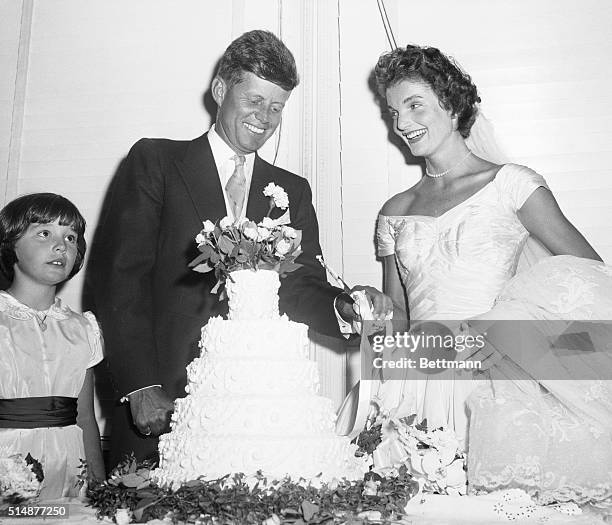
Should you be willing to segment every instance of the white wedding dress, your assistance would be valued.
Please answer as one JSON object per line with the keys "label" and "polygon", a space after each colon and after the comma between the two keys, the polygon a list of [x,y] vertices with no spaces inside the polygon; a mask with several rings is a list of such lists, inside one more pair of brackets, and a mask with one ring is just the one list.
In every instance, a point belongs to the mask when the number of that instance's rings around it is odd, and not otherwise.
{"label": "white wedding dress", "polygon": [[[466,200],[438,217],[416,215],[408,216],[379,216],[377,232],[377,254],[382,257],[395,254],[397,264],[407,295],[410,320],[466,320],[489,311],[503,288],[515,274],[520,255],[529,235],[517,216],[517,212],[534,190],[541,186],[547,187],[543,178],[529,168],[507,163],[499,171],[494,180]],[[403,384],[399,381],[390,381],[379,393],[382,405],[388,408],[396,406],[398,415],[417,414],[419,419],[426,417],[431,426],[453,427],[461,440],[465,438],[468,423],[465,401],[475,385],[467,379],[453,380],[453,373],[449,371],[443,379],[434,381],[420,381]]]}
{"label": "white wedding dress", "polygon": [[[583,365],[579,372],[565,366],[565,380],[540,381],[536,362],[515,360],[511,348],[499,348],[506,357],[488,372],[467,380],[448,370],[425,379],[404,381],[392,380],[379,384],[375,399],[382,410],[392,412],[399,417],[415,414],[420,418],[427,418],[430,427],[443,426],[454,428],[468,450],[468,477],[471,494],[479,494],[504,489],[522,489],[539,503],[571,501],[605,507],[612,502],[612,383],[611,335],[611,331],[594,336],[601,350],[578,358]],[[439,216],[380,216],[377,231],[378,256],[394,255],[407,293],[410,320],[522,319],[553,320],[612,319],[612,275],[609,267],[593,261],[567,256],[549,257],[515,277],[519,259],[529,235],[516,213],[537,187],[547,187],[543,178],[531,169],[513,164],[505,164],[494,180],[463,202]],[[533,348],[534,356],[547,356],[546,350]],[[585,366],[594,372],[584,376]]]}

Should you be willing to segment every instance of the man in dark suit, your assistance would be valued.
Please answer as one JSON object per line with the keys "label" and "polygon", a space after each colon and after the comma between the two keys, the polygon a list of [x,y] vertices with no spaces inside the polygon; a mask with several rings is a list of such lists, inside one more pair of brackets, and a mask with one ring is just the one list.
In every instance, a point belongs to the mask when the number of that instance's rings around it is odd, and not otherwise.
{"label": "man in dark suit", "polygon": [[[211,316],[224,315],[226,308],[211,291],[216,281],[212,272],[200,275],[186,266],[197,254],[194,238],[205,220],[215,221],[226,216],[260,221],[268,210],[269,201],[262,189],[272,181],[287,191],[292,228],[302,230],[302,253],[297,261],[304,266],[282,280],[279,308],[291,318],[327,335],[340,335],[335,309],[347,321],[355,316],[350,297],[327,283],[325,273],[314,257],[321,253],[318,237],[318,224],[311,200],[311,190],[305,179],[265,162],[255,153],[272,135],[279,124],[284,104],[299,81],[292,53],[271,32],[251,31],[234,40],[223,55],[211,87],[218,110],[215,124],[206,134],[192,141],[142,139],[133,146],[111,186],[96,235],[89,264],[96,312],[102,325],[110,368],[119,394],[130,402],[116,407],[112,422],[111,467],[131,450],[141,459],[157,453],[157,436],[167,430],[174,398],[185,395],[186,366],[197,354],[201,328]],[[376,290],[365,287],[378,317],[390,310],[390,301]]]}

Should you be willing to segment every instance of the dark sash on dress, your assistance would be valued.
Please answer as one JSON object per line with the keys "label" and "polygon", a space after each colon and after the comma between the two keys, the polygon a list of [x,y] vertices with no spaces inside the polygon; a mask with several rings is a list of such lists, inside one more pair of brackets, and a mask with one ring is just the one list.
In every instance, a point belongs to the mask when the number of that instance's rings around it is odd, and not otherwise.
{"label": "dark sash on dress", "polygon": [[58,396],[49,396],[45,397],[39,397],[0,399],[0,428],[20,428],[25,429],[55,427],[62,427],[76,424],[77,408],[77,398]]}

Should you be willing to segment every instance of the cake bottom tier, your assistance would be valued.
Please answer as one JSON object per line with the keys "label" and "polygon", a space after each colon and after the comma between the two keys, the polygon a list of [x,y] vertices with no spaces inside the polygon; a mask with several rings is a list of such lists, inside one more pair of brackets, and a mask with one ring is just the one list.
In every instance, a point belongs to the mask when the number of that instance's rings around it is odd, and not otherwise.
{"label": "cake bottom tier", "polygon": [[161,459],[160,467],[153,472],[153,476],[160,485],[177,488],[183,483],[200,478],[208,480],[220,478],[228,474],[243,473],[247,476],[255,475],[259,471],[270,480],[275,479],[282,479],[289,476],[295,481],[301,478],[314,485],[344,478],[351,480],[362,479],[369,468],[364,460],[354,456],[356,445],[350,444],[347,439],[336,435],[288,438],[274,437],[205,436],[199,437],[194,433],[184,440],[171,442],[162,436],[159,446]]}

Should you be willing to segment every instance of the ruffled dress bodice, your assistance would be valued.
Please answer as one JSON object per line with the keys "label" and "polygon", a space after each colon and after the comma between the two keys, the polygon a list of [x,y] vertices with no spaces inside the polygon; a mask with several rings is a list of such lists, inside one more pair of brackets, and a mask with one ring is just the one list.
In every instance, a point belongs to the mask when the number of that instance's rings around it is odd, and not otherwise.
{"label": "ruffled dress bodice", "polygon": [[[22,303],[4,291],[0,291],[0,399],[57,396],[78,398],[85,379],[86,370],[100,362],[103,357],[101,334],[94,316],[90,313],[80,314],[63,305],[59,297],[46,312],[39,312]],[[80,460],[85,459],[85,455],[81,429],[75,424],[63,427],[37,428],[0,428],[0,450],[12,453],[30,454],[42,463],[45,478],[43,482],[40,497],[43,501],[79,494],[75,485],[80,469]]]}
{"label": "ruffled dress bodice", "polygon": [[[468,319],[490,310],[502,289],[515,274],[520,254],[529,235],[517,216],[517,212],[536,188],[547,185],[543,178],[531,169],[510,163],[501,168],[494,179],[470,197],[438,217],[417,215],[405,216],[380,216],[377,229],[378,255],[382,257],[394,255],[401,279],[407,292],[410,321],[437,319],[442,321]],[[476,381],[457,377],[455,370],[447,370],[430,376],[424,373],[422,380],[404,381],[389,381],[380,387],[376,396],[378,405],[386,411],[393,411],[400,417],[416,414],[419,419],[427,418],[431,425],[452,428],[464,446],[467,433],[468,419],[465,401],[476,386]]]}
{"label": "ruffled dress bodice", "polygon": [[466,319],[489,310],[506,283],[514,276],[520,254],[529,235],[517,216],[517,212],[534,190],[540,186],[547,187],[543,178],[531,169],[513,164],[503,165],[493,180],[466,200],[438,217],[417,215],[407,216],[379,216],[377,232],[378,255],[383,257],[395,254],[401,278],[406,289],[410,316],[412,320],[437,319]]}

